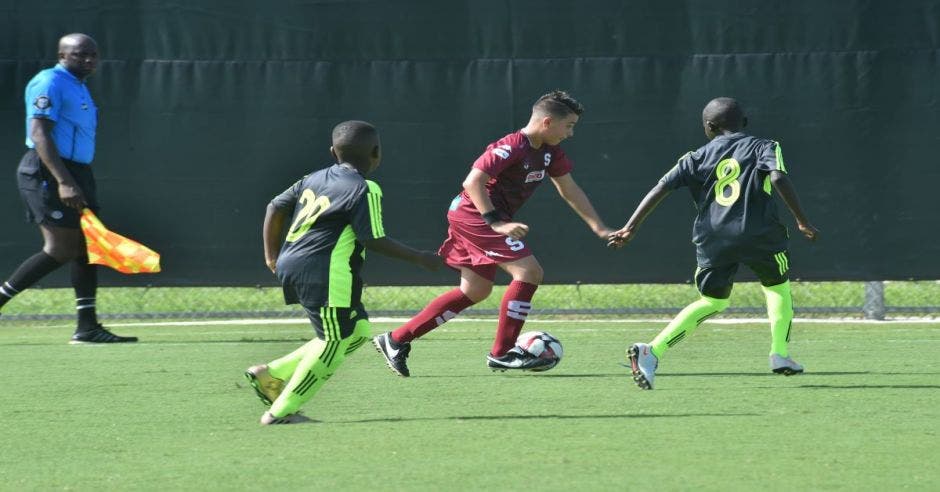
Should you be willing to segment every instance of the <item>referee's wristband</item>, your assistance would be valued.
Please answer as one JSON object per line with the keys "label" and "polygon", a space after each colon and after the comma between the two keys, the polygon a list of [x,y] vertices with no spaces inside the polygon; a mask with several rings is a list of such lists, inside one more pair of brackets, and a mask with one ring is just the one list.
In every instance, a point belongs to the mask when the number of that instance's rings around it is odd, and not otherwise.
{"label": "referee's wristband", "polygon": [[493,210],[486,213],[482,214],[483,219],[487,225],[491,225],[497,222],[503,221],[500,214],[497,210]]}

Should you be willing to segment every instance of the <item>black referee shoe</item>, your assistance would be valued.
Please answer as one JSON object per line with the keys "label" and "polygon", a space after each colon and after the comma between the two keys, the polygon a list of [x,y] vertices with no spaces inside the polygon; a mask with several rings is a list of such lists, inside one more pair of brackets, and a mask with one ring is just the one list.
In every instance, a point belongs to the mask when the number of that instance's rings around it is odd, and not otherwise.
{"label": "black referee shoe", "polygon": [[110,332],[99,323],[93,329],[81,331],[77,331],[70,339],[69,344],[95,344],[118,343],[130,343],[139,341],[137,337],[125,337],[116,335]]}

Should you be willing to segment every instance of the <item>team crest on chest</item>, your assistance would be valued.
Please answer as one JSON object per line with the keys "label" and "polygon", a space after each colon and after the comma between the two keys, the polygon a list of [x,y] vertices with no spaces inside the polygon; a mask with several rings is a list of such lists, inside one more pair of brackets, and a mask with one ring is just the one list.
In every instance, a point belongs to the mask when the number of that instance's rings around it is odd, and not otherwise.
{"label": "team crest on chest", "polygon": [[526,183],[534,182],[543,180],[545,175],[545,170],[539,170],[530,172],[526,175],[525,182]]}

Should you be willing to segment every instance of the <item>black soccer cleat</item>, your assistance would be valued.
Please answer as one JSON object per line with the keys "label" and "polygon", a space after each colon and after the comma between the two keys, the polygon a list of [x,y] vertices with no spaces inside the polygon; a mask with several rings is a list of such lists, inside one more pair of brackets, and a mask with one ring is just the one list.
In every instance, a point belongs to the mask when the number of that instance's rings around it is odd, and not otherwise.
{"label": "black soccer cleat", "polygon": [[518,370],[529,371],[543,371],[548,369],[557,362],[551,359],[543,359],[523,351],[516,346],[503,356],[497,357],[491,354],[487,356],[487,367],[494,371]]}
{"label": "black soccer cleat", "polygon": [[386,332],[373,338],[372,341],[377,351],[383,355],[389,368],[401,377],[410,377],[410,372],[406,363],[411,347],[410,343],[396,344],[391,338],[390,333]]}
{"label": "black soccer cleat", "polygon": [[93,329],[75,332],[68,343],[71,344],[99,344],[122,343],[131,343],[139,341],[137,337],[127,337],[116,335],[104,328],[101,324],[97,324]]}

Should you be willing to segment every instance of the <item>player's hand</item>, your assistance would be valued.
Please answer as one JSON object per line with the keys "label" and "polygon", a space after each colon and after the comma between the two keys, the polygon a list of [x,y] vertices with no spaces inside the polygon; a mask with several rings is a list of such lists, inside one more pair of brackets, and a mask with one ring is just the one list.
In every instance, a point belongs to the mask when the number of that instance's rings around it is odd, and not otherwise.
{"label": "player's hand", "polygon": [[492,224],[491,228],[496,232],[509,237],[515,240],[523,239],[529,230],[529,226],[523,223],[513,222],[499,222]]}
{"label": "player's hand", "polygon": [[811,241],[815,241],[819,235],[819,231],[812,225],[808,223],[798,223],[797,226],[799,230],[807,239]]}
{"label": "player's hand", "polygon": [[268,268],[272,273],[276,273],[276,264],[277,260],[276,258],[274,259],[266,259],[266,265]]}
{"label": "player's hand", "polygon": [[608,236],[608,241],[607,245],[609,248],[618,249],[622,247],[627,243],[631,241],[635,235],[636,232],[625,228],[614,232]]}
{"label": "player's hand", "polygon": [[602,240],[609,241],[610,236],[616,232],[616,231],[612,229],[605,226],[603,226],[599,229],[594,231],[597,236]]}
{"label": "player's hand", "polygon": [[86,206],[86,200],[81,190],[74,182],[66,182],[58,184],[58,194],[61,202],[67,206],[75,209],[80,210]]}
{"label": "player's hand", "polygon": [[428,271],[438,271],[444,264],[443,259],[436,253],[428,251],[422,252],[418,262],[419,266]]}

